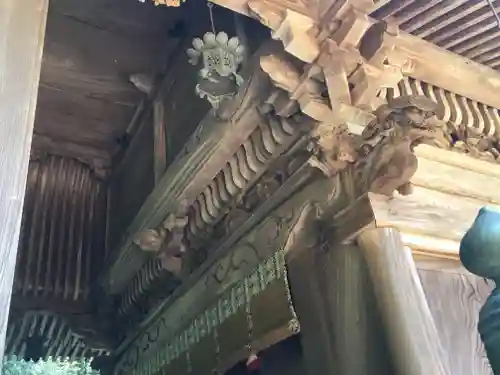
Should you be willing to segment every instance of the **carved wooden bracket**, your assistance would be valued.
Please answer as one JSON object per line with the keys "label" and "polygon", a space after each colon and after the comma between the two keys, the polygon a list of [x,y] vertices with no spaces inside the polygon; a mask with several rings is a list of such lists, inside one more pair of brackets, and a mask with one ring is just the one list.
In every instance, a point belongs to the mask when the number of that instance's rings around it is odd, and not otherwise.
{"label": "carved wooden bracket", "polygon": [[[287,92],[290,100],[298,104],[302,112],[318,123],[312,134],[310,165],[319,169],[329,178],[352,164],[367,191],[390,195],[396,190],[403,194],[409,194],[411,190],[409,181],[417,169],[417,159],[413,152],[413,148],[420,143],[429,142],[437,135],[438,121],[429,121],[439,112],[439,105],[425,96],[404,96],[393,99],[389,105],[382,105],[374,112],[375,118],[362,133],[361,140],[353,138],[347,130],[346,124],[353,119],[353,108],[365,105],[374,106],[376,96],[383,84],[396,84],[402,76],[400,67],[387,65],[387,61],[398,55],[393,48],[397,30],[389,30],[388,25],[375,24],[362,36],[356,32],[351,33],[349,28],[340,32],[345,38],[330,43],[340,55],[354,57],[350,59],[337,59],[334,68],[329,65],[329,74],[325,74],[325,69],[315,64],[307,64],[302,71],[284,55],[270,55],[262,57],[260,61],[261,68],[268,75],[275,86]],[[350,47],[361,39],[361,50],[357,51]],[[356,19],[352,18],[349,25],[356,25]],[[330,101],[323,95],[326,90],[330,96]],[[378,41],[373,48],[372,38]],[[356,65],[350,74],[347,72]],[[369,40],[363,41],[364,36]]]}
{"label": "carved wooden bracket", "polygon": [[185,228],[188,222],[188,217],[182,215],[178,216],[171,213],[163,223],[161,227],[156,229],[148,229],[140,232],[134,242],[144,251],[156,253],[165,269],[177,275],[181,272],[182,266],[182,258],[187,248],[185,234]]}
{"label": "carved wooden bracket", "polygon": [[387,105],[383,105],[375,113],[377,119],[373,121],[362,131],[360,143],[357,149],[358,153],[357,167],[359,176],[370,192],[391,196],[395,190],[404,195],[410,194],[412,190],[410,180],[418,168],[418,160],[414,153],[414,148],[420,144],[432,141],[436,135],[438,123],[433,120],[439,109],[438,104],[424,96],[401,96],[393,100]]}
{"label": "carved wooden bracket", "polygon": [[[248,5],[251,14],[275,31],[273,36],[283,42],[285,51],[305,62],[312,65],[295,74],[285,73],[290,68],[283,66],[284,82],[277,78],[280,85],[287,83],[286,91],[293,92],[296,97],[311,103],[303,93],[317,94],[312,77],[320,75],[319,79],[326,83],[331,106],[335,107],[339,103],[351,104],[357,107],[372,110],[382,104],[377,95],[381,88],[394,87],[411,68],[406,54],[401,50],[396,48],[399,35],[398,27],[384,22],[375,22],[368,16],[369,10],[377,8],[381,2],[362,0],[358,1],[340,1],[330,8],[321,22],[289,9],[284,10],[264,1],[249,1]],[[269,74],[272,65],[277,66],[276,61],[269,60],[261,63],[263,69]],[[319,101],[315,95],[310,95],[313,103]],[[312,118],[326,115],[321,111]],[[296,92],[301,86],[300,95]],[[312,110],[318,110],[316,104]],[[289,65],[286,61],[282,65]]]}
{"label": "carved wooden bracket", "polygon": [[424,96],[405,96],[394,99],[389,105],[382,105],[374,113],[376,118],[363,131],[360,140],[350,135],[345,124],[351,114],[342,108],[353,107],[343,103],[334,108],[322,95],[324,86],[315,65],[308,65],[302,75],[295,66],[284,57],[272,55],[261,58],[261,67],[269,76],[275,86],[287,92],[290,100],[297,102],[302,112],[318,122],[311,136],[312,136],[310,165],[321,170],[327,177],[331,177],[351,165],[365,190],[391,196],[395,189],[404,194],[411,193],[410,179],[416,171],[418,161],[412,149],[418,144],[432,140],[437,134],[436,128],[438,122],[429,120],[438,113],[439,105]]}

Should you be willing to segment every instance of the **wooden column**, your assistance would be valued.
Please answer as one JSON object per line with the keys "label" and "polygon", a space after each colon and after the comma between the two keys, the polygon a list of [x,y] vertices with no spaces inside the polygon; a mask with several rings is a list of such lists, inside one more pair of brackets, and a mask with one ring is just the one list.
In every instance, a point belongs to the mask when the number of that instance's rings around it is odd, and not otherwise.
{"label": "wooden column", "polygon": [[479,315],[478,329],[494,374],[500,375],[500,212],[486,208],[482,208],[479,212],[472,226],[467,232],[461,241],[460,250],[460,258],[465,267],[471,272],[479,276],[493,280],[496,284],[495,288],[482,308]]}
{"label": "wooden column", "polygon": [[2,362],[5,344],[5,339],[17,251],[28,166],[36,104],[48,4],[48,0],[1,0],[0,5],[0,224],[0,367]]}
{"label": "wooden column", "polygon": [[363,252],[374,286],[375,294],[386,332],[395,369],[398,375],[450,375],[448,358],[441,344],[439,336],[424,293],[410,249],[405,247],[397,230],[392,228],[375,228],[363,231],[358,238],[358,242]]}
{"label": "wooden column", "polygon": [[312,249],[303,253],[289,263],[289,276],[293,299],[301,327],[301,340],[308,374],[328,374],[351,375],[379,374],[383,375],[391,373],[390,360],[380,319],[376,306],[372,287],[360,249],[355,246],[333,245],[327,250]]}

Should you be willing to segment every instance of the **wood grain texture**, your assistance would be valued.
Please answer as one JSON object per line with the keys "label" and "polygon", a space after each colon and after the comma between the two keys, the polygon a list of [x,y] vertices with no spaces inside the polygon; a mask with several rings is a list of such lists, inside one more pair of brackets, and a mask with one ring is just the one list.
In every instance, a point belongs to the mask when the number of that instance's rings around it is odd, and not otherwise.
{"label": "wood grain texture", "polygon": [[398,48],[402,50],[409,58],[412,64],[412,68],[408,75],[412,77],[432,84],[468,98],[490,105],[496,108],[500,108],[500,100],[497,94],[500,84],[500,73],[486,66],[474,62],[453,53],[411,34],[401,33],[402,34],[398,41]]}
{"label": "wood grain texture", "polygon": [[451,166],[458,167],[461,169],[497,178],[500,178],[500,165],[482,160],[480,160],[458,152],[454,152],[428,145],[422,144],[416,148],[416,154],[419,158],[419,160],[424,159],[440,163]]}
{"label": "wood grain texture", "polygon": [[[128,80],[128,75],[140,72],[153,73],[161,70],[161,63],[171,41],[166,33],[168,24],[180,16],[179,12],[165,12],[149,4],[144,4],[134,1],[105,0],[101,1],[87,0],[84,5],[78,1],[52,0],[50,6],[47,24],[47,35],[44,51],[40,84],[39,105],[37,109],[35,131],[40,134],[52,138],[55,143],[77,143],[100,152],[114,154],[119,146],[116,141],[123,133],[129,120],[133,115],[135,105],[142,95]],[[78,147],[72,151],[72,156],[91,156],[93,152]],[[49,150],[57,153],[57,147]],[[44,145],[38,145],[45,151]]]}
{"label": "wood grain texture", "polygon": [[155,184],[157,184],[165,173],[167,166],[167,152],[166,139],[165,109],[164,104],[160,101],[156,100],[153,105],[153,117],[154,139],[154,174]]}
{"label": "wood grain texture", "polygon": [[479,311],[492,289],[492,285],[480,278],[473,275],[419,269],[419,274],[429,306],[437,328],[442,343],[450,358],[450,365],[451,373],[455,375],[488,375],[492,374],[482,343],[477,330],[478,316]]}
{"label": "wood grain texture", "polygon": [[103,277],[107,290],[111,293],[116,293],[122,290],[144,263],[144,256],[133,243],[137,233],[145,229],[157,227],[171,213],[183,213],[227,163],[228,159],[235,154],[240,146],[263,121],[257,107],[269,84],[264,73],[258,71],[252,72],[258,61],[258,57],[274,48],[275,44],[265,44],[253,57],[246,73],[251,77],[240,90],[233,101],[228,102],[225,108],[226,114],[217,116],[214,111],[209,112],[198,125],[197,131],[191,135],[190,140],[185,145],[182,153],[178,155],[169,167],[161,180],[144,202],[137,214],[124,234],[119,246],[114,249],[109,261],[109,269]]}
{"label": "wood grain texture", "polygon": [[152,117],[150,113],[144,119],[142,124],[137,131],[121,161],[121,165],[114,168],[114,174],[109,181],[109,210],[107,240],[109,250],[113,250],[116,245],[119,241],[125,230],[139,210],[144,201],[154,188],[154,133]]}
{"label": "wood grain texture", "polygon": [[[454,244],[452,250],[458,254],[458,246],[461,239],[472,224],[480,208],[488,204],[488,202],[449,194],[417,186],[411,196],[397,196],[390,198],[374,194],[368,194],[377,227],[393,227],[399,229],[404,235],[406,245],[410,246],[415,250],[425,250],[425,248],[419,248],[417,237],[421,237],[422,247],[425,237],[436,239],[436,244],[443,245],[439,240],[449,240]],[[449,249],[435,246],[434,251],[446,253]],[[500,208],[500,204],[491,206]],[[475,190],[480,191],[479,185]]]}
{"label": "wood grain texture", "polygon": [[[484,174],[458,167],[436,161],[420,158],[419,161],[419,167],[412,179],[414,185],[420,186],[463,197],[475,198],[475,199],[494,204],[500,204],[500,177],[490,174]],[[496,171],[500,170],[500,165],[491,164],[491,170]]]}
{"label": "wood grain texture", "polygon": [[[497,94],[500,84],[500,73],[486,66],[471,61],[457,54],[448,51],[425,40],[402,31],[398,37],[396,45],[396,49],[401,51],[403,55],[408,56],[411,63],[406,75],[440,87],[463,96],[489,105],[496,108],[500,108],[500,100]],[[263,14],[267,11],[268,18],[275,21],[267,26],[275,29],[279,28],[284,17],[285,9],[291,9],[303,15],[313,18],[317,12],[318,6],[307,1],[285,2],[276,0],[252,1],[254,9],[259,7]],[[214,0],[216,4],[250,16],[249,0]],[[320,51],[318,40],[318,46],[310,46],[312,38],[303,38],[300,46],[295,51],[310,50]],[[327,0],[332,6],[336,0]],[[328,4],[322,4],[321,8],[328,8]],[[260,22],[267,22],[264,17]]]}
{"label": "wood grain texture", "polygon": [[341,375],[387,374],[392,372],[387,344],[368,271],[360,249],[354,246],[339,245],[334,237],[328,250],[310,249],[289,261],[289,274],[292,296],[301,326],[301,338],[308,374],[328,374],[333,373]]}
{"label": "wood grain texture", "polygon": [[422,287],[410,250],[404,246],[398,231],[392,228],[365,229],[359,236],[358,241],[366,260],[373,284],[377,301],[388,338],[389,346],[397,373],[406,375],[451,374],[449,368],[448,357],[442,345],[428,305]]}
{"label": "wood grain texture", "polygon": [[1,364],[5,346],[5,339],[11,294],[21,222],[22,208],[24,198],[35,112],[48,4],[48,0],[28,0],[21,2],[14,0],[0,1],[0,166],[0,236],[0,362]]}

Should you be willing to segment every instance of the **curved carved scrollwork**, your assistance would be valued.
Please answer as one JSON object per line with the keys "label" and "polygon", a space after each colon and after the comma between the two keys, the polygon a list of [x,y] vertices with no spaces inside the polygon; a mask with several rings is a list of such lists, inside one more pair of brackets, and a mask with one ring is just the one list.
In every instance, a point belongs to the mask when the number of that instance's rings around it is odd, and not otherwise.
{"label": "curved carved scrollwork", "polygon": [[198,196],[192,207],[189,217],[188,236],[193,237],[209,228],[224,216],[238,198],[246,192],[251,184],[258,180],[272,162],[297,140],[300,133],[290,120],[268,117],[268,121],[262,121],[261,125],[254,132],[248,140],[244,142],[235,155],[228,161],[226,165],[206,188],[204,192]]}

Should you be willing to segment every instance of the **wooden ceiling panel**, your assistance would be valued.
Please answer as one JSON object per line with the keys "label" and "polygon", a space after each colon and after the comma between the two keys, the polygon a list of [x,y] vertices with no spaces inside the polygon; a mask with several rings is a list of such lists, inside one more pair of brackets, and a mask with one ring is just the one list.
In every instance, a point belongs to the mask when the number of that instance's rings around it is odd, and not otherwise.
{"label": "wooden ceiling panel", "polygon": [[[428,41],[479,63],[495,69],[500,68],[500,27],[493,11],[486,0],[392,0],[372,15],[378,19],[384,19],[396,23],[404,30]],[[491,0],[496,13],[500,13],[500,0]]]}
{"label": "wooden ceiling panel", "polygon": [[108,101],[104,98],[93,98],[74,90],[57,90],[40,86],[35,129],[36,133],[50,135],[58,139],[64,138],[80,143],[94,142],[100,144],[116,143],[115,141],[123,132],[134,111],[134,107]]}
{"label": "wooden ceiling panel", "polygon": [[[169,44],[167,31],[179,14],[177,10],[158,8],[148,3],[143,4],[135,0],[52,0],[49,10],[35,126],[35,132],[53,140],[51,151],[58,142],[83,145],[87,148],[106,149],[110,155],[117,151],[116,138],[123,134],[142,95],[127,81],[130,74],[141,72],[159,72]],[[75,157],[79,156],[79,151],[75,151]]]}

